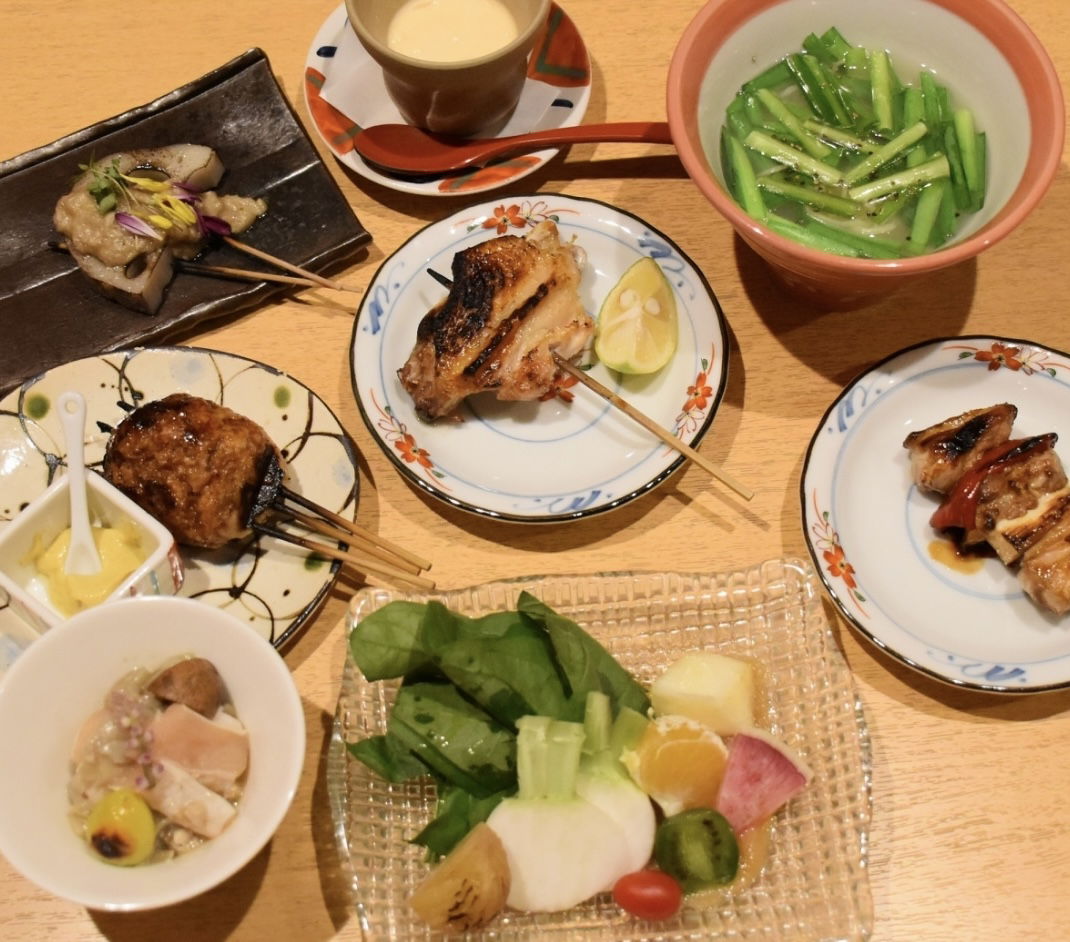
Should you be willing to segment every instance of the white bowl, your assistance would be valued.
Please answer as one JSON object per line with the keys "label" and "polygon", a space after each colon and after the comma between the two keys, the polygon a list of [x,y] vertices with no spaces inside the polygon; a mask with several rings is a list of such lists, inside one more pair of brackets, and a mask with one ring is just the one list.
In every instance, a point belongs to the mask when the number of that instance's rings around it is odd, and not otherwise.
{"label": "white bowl", "polygon": [[[9,595],[13,609],[36,631],[45,631],[69,617],[56,609],[49,597],[45,581],[33,561],[32,553],[36,540],[41,548],[46,547],[64,530],[70,526],[69,477],[65,475],[54,482],[48,489],[21,511],[9,525],[0,532],[0,589]],[[97,473],[86,472],[87,502],[91,517],[99,525],[114,526],[122,519],[130,519],[146,556],[143,563],[121,582],[105,601],[136,595],[172,595],[182,586],[184,571],[181,557],[170,531]]]}
{"label": "white bowl", "polygon": [[[186,598],[162,596],[126,599],[89,609],[48,631],[23,654],[0,680],[0,742],[4,743],[3,774],[0,778],[0,851],[22,875],[57,896],[96,910],[133,911],[169,905],[200,894],[234,874],[264,847],[285,815],[298,785],[305,753],[305,728],[302,704],[290,672],[279,654],[253,629],[226,612]],[[100,706],[107,691],[124,673],[138,666],[152,668],[185,653],[206,658],[217,666],[250,740],[250,767],[236,818],[222,834],[194,851],[171,860],[132,867],[115,866],[96,859],[68,822],[67,787],[70,751],[82,722]]]}

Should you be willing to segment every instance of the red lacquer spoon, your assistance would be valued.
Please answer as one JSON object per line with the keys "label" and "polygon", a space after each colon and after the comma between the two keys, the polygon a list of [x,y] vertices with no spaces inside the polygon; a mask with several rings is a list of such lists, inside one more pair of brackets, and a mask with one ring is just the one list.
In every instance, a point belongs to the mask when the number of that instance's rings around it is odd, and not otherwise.
{"label": "red lacquer spoon", "polygon": [[664,144],[672,144],[667,122],[618,122],[549,129],[501,138],[470,139],[434,134],[406,124],[382,124],[363,129],[354,138],[354,149],[368,164],[389,173],[415,175],[439,175],[473,168],[510,154],[526,153],[557,145],[600,142],[634,142]]}

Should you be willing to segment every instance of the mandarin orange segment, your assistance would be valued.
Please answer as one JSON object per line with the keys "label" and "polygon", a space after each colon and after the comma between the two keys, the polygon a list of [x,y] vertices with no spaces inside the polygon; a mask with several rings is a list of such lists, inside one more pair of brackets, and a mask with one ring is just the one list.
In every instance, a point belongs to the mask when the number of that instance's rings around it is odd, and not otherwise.
{"label": "mandarin orange segment", "polygon": [[713,808],[724,772],[727,750],[722,740],[710,729],[694,721],[679,716],[662,716],[648,726],[634,751],[622,758],[637,784],[669,815],[693,808]]}

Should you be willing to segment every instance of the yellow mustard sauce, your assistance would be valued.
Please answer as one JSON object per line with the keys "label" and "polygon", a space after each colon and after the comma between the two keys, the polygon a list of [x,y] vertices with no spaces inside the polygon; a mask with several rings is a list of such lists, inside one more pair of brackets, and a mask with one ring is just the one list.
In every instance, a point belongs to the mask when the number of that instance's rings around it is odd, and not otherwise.
{"label": "yellow mustard sauce", "polygon": [[147,554],[140,541],[138,531],[130,521],[123,520],[115,527],[92,526],[93,539],[102,562],[101,571],[91,574],[69,574],[65,572],[65,563],[71,536],[70,528],[65,529],[43,551],[31,553],[35,565],[45,581],[50,602],[62,615],[72,615],[103,602],[145,559]]}

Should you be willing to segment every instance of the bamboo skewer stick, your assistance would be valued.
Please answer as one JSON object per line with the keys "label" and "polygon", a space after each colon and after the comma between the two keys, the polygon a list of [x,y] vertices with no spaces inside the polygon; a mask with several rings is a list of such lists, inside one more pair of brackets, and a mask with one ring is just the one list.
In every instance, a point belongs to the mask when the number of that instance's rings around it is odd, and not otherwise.
{"label": "bamboo skewer stick", "polygon": [[685,456],[748,501],[753,498],[753,491],[737,481],[694,449],[673,435],[588,374],[554,352],[553,356],[557,366],[648,430],[667,445]]}
{"label": "bamboo skewer stick", "polygon": [[385,549],[378,543],[373,542],[351,532],[346,532],[332,526],[319,518],[286,508],[285,513],[305,527],[324,536],[349,545],[352,552],[360,552],[402,570],[418,574],[423,567],[407,560]]}
{"label": "bamboo skewer stick", "polygon": [[285,487],[281,485],[278,490],[279,499],[274,502],[275,508],[292,514],[292,508],[286,507],[284,501],[289,500],[336,524],[346,532],[375,545],[423,570],[431,567],[431,562],[402,547],[374,534],[359,525],[328,509],[320,506]]}
{"label": "bamboo skewer stick", "polygon": [[254,523],[252,528],[260,534],[270,536],[301,547],[317,554],[349,564],[366,574],[380,577],[427,591],[433,590],[435,586],[432,580],[416,574],[399,569],[380,560],[358,553],[337,548],[306,539],[296,534],[281,530],[266,524]]}
{"label": "bamboo skewer stick", "polygon": [[340,283],[324,277],[314,272],[307,270],[240,241],[230,236],[223,236],[223,241],[234,248],[315,282],[321,286],[337,290],[350,290]]}
{"label": "bamboo skewer stick", "polygon": [[[266,281],[306,287],[324,287],[318,282],[306,277],[283,275],[265,272],[177,260],[177,267],[182,271],[194,274],[217,275],[252,281]],[[337,283],[333,289],[358,294],[364,293],[360,288]]]}

